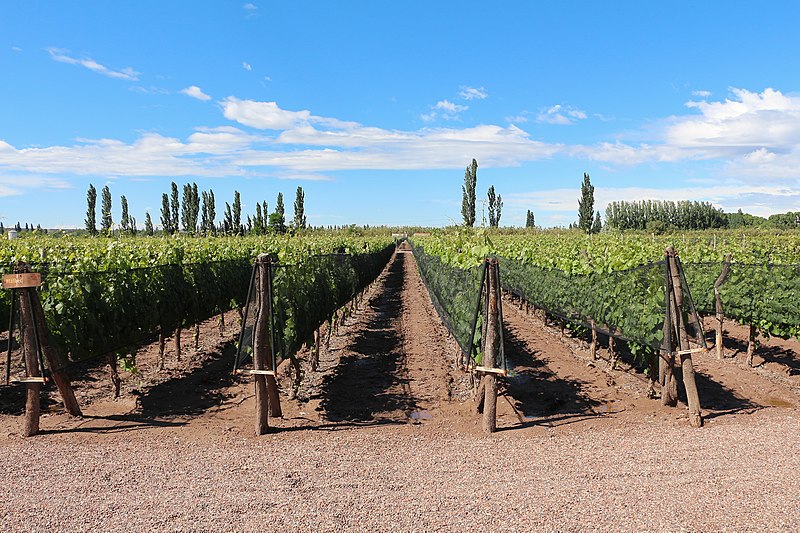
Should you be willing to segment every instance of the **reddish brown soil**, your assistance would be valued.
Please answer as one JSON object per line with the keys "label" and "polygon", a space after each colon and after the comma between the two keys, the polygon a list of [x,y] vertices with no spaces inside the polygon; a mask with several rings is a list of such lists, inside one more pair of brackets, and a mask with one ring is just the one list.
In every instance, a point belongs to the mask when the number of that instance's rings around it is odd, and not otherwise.
{"label": "reddish brown soil", "polygon": [[[7,466],[0,472],[0,515],[9,530],[261,530],[485,530],[787,530],[800,519],[797,491],[798,394],[791,384],[766,373],[766,362],[753,370],[742,365],[741,357],[719,361],[711,354],[695,355],[706,428],[689,429],[684,405],[671,409],[648,397],[648,379],[623,360],[614,369],[604,360],[591,361],[586,340],[562,333],[504,299],[506,351],[514,373],[504,380],[498,406],[498,434],[486,438],[472,404],[470,378],[453,367],[458,349],[435,314],[410,252],[399,252],[366,294],[363,302],[321,349],[319,371],[309,370],[309,349],[299,354],[304,377],[294,399],[290,364],[280,366],[283,417],[269,421],[277,429],[264,437],[254,437],[254,400],[251,380],[231,375],[238,316],[229,312],[224,338],[214,320],[201,325],[200,348],[194,350],[192,329],[183,332],[184,358],[178,363],[169,340],[166,370],[158,371],[158,343],[143,346],[137,353],[137,374],[123,374],[122,398],[114,401],[107,369],[100,365],[71,368],[84,419],[66,417],[53,390],[41,424],[43,435],[29,439],[20,438],[22,400],[0,390],[0,442]],[[776,359],[784,356],[777,351],[763,353]],[[732,339],[742,331],[731,328]]]}

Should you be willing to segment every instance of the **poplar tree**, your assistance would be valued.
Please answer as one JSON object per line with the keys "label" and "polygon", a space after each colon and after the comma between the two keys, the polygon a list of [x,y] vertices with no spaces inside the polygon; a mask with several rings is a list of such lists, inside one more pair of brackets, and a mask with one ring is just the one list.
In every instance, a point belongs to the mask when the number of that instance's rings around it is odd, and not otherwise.
{"label": "poplar tree", "polygon": [[176,233],[179,229],[179,195],[177,183],[173,182],[171,184],[171,200],[170,204],[171,212],[171,216],[170,223],[171,233]]}
{"label": "poplar tree", "polygon": [[130,229],[130,225],[128,205],[127,198],[123,195],[120,197],[121,201],[121,211],[120,228],[123,233],[127,233]]}
{"label": "poplar tree", "polygon": [[597,212],[596,213],[595,218],[591,229],[591,233],[596,234],[600,232],[602,228],[602,225],[599,211]]}
{"label": "poplar tree", "polygon": [[113,224],[112,217],[112,199],[109,187],[105,185],[102,191],[101,220],[101,228],[104,233],[109,233]]}
{"label": "poplar tree", "polygon": [[466,168],[464,180],[464,184],[462,187],[462,207],[461,212],[465,226],[473,227],[475,220],[476,196],[477,170],[478,164],[474,158],[471,164]]}
{"label": "poplar tree", "polygon": [[534,228],[535,226],[535,220],[533,212],[531,210],[527,210],[526,223],[526,228]]}
{"label": "poplar tree", "polygon": [[90,235],[94,236],[98,233],[96,225],[96,208],[97,192],[94,186],[91,183],[87,192],[87,211],[85,223],[86,230]]}
{"label": "poplar tree", "polygon": [[154,234],[154,230],[151,217],[149,211],[146,211],[145,224],[145,234],[148,236],[153,236]]}
{"label": "poplar tree", "polygon": [[272,230],[276,233],[282,234],[286,232],[285,219],[285,211],[283,201],[283,195],[279,191],[277,198],[275,210],[269,217],[269,223]]}
{"label": "poplar tree", "polygon": [[172,220],[170,212],[170,205],[169,196],[167,193],[163,193],[162,196],[161,219],[161,223],[163,231],[168,234],[174,233],[172,225]]}
{"label": "poplar tree", "polygon": [[232,211],[232,231],[237,234],[242,235],[241,210],[241,204],[240,193],[235,190]]}
{"label": "poplar tree", "polygon": [[495,194],[494,186],[490,186],[487,196],[488,196],[489,226],[493,228],[498,228],[502,210],[502,197]]}
{"label": "poplar tree", "polygon": [[579,200],[578,219],[578,227],[586,233],[591,233],[594,220],[594,187],[590,181],[589,173],[584,173],[581,189],[581,196]]}
{"label": "poplar tree", "polygon": [[295,202],[294,200],[294,215],[293,226],[297,229],[306,229],[306,217],[304,213],[304,192],[302,187],[297,187]]}

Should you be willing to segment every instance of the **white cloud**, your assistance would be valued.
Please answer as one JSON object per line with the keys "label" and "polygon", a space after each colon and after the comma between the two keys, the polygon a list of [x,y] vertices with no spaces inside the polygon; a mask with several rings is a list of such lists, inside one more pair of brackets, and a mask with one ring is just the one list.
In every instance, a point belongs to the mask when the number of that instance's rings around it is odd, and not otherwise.
{"label": "white cloud", "polygon": [[247,10],[248,11],[254,11],[258,9],[258,8],[255,4],[251,3],[248,2],[243,5],[243,9]]}
{"label": "white cloud", "polygon": [[586,113],[579,109],[568,106],[564,106],[558,104],[541,110],[537,116],[537,122],[560,125],[568,125],[572,124],[577,120],[583,120],[587,118]]}
{"label": "white cloud", "polygon": [[232,96],[220,102],[225,117],[240,123],[244,125],[260,129],[281,130],[286,130],[307,122],[312,114],[306,110],[296,112],[284,110],[278,107],[277,102],[265,102],[249,100],[241,100]]}
{"label": "white cloud", "polygon": [[211,97],[203,92],[199,87],[193,85],[181,90],[180,93],[184,94],[190,97],[203,101],[207,101],[211,99]]}
{"label": "white cloud", "polygon": [[17,52],[21,52],[23,51],[22,48],[21,48],[17,46],[12,46],[11,49],[12,51]]}
{"label": "white cloud", "polygon": [[47,50],[53,60],[64,63],[81,66],[95,72],[112,78],[121,79],[129,81],[139,81],[138,75],[141,74],[130,67],[118,70],[111,69],[87,57],[81,58],[76,58],[69,55],[69,51],[52,47]]}
{"label": "white cloud", "polygon": [[689,115],[670,117],[660,122],[654,130],[652,141],[633,145],[622,141],[601,143],[591,146],[574,146],[569,148],[570,154],[598,161],[620,164],[633,164],[698,160],[720,160],[725,164],[727,173],[749,179],[800,179],[800,96],[789,96],[769,87],[760,93],[731,87],[731,97],[721,101],[688,101],[685,106],[696,113]]}
{"label": "white cloud", "polygon": [[480,99],[484,99],[488,97],[488,92],[482,87],[477,88],[466,86],[460,86],[459,96],[463,99],[467,100]]}
{"label": "white cloud", "polygon": [[442,110],[450,114],[455,114],[467,110],[468,106],[464,105],[454,104],[446,99],[436,103],[436,104],[433,108],[438,110]]}
{"label": "white cloud", "polygon": [[0,173],[0,197],[21,195],[32,191],[51,190],[56,190],[70,188],[70,184],[65,180],[58,178],[46,177],[28,174],[21,176],[13,174],[4,174]]}
{"label": "white cloud", "polygon": [[702,98],[707,98],[711,96],[713,94],[709,91],[705,90],[693,90],[691,94],[694,96]]}
{"label": "white cloud", "polygon": [[246,62],[242,62],[242,66],[245,70],[250,71],[252,71],[252,65]]}

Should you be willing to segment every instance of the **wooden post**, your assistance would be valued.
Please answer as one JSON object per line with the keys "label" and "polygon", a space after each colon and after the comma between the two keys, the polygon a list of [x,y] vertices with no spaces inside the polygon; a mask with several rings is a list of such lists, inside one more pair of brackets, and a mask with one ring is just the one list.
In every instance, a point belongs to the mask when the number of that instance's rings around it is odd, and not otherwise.
{"label": "wooden post", "polygon": [[39,295],[34,288],[25,289],[29,295],[36,329],[39,335],[39,342],[45,357],[53,379],[57,386],[66,410],[71,416],[82,417],[82,413],[76,398],[65,368],[66,364],[50,340],[43,309]]}
{"label": "wooden post", "polygon": [[[493,260],[489,265],[488,274],[489,305],[487,334],[485,341],[484,355],[482,365],[488,368],[494,368],[496,361],[496,354],[500,337],[498,330],[499,315],[498,308],[499,286],[497,276],[497,261]],[[497,388],[496,375],[487,372],[482,378],[484,391],[483,414],[483,428],[485,433],[493,433],[496,429],[496,412]]]}
{"label": "wooden post", "polygon": [[[36,342],[36,335],[33,314],[26,289],[22,289],[19,295],[20,323],[23,338],[22,343],[27,377],[41,377]],[[30,382],[25,384],[26,390],[26,401],[25,418],[23,430],[23,436],[28,437],[38,434],[40,418],[40,396],[42,385],[41,383]]]}
{"label": "wooden post", "polygon": [[755,325],[750,324],[749,329],[748,342],[746,356],[746,362],[748,366],[753,367],[753,358],[755,349],[756,339],[756,329]]}
{"label": "wooden post", "polygon": [[117,354],[112,352],[106,355],[106,361],[109,366],[111,379],[114,389],[114,399],[119,398],[121,390],[121,379],[118,373],[118,365]]}
{"label": "wooden post", "polygon": [[175,348],[177,361],[180,362],[181,360],[181,341],[182,327],[178,326],[175,330],[174,335],[174,346]]}
{"label": "wooden post", "polygon": [[[683,292],[681,282],[681,276],[675,258],[674,250],[670,247],[668,257],[675,303],[673,321],[677,329],[681,352],[689,352],[689,339],[686,331],[683,308]],[[692,358],[690,353],[680,353],[680,360],[683,373],[683,380],[686,391],[689,410],[689,423],[694,427],[701,427],[703,422],[693,366]]]}
{"label": "wooden post", "polygon": [[320,332],[318,327],[314,332],[314,336],[313,339],[314,345],[311,360],[311,370],[316,371],[319,365],[320,341]]}
{"label": "wooden post", "polygon": [[[257,259],[256,280],[255,288],[257,305],[253,344],[253,370],[266,370],[267,359],[270,352],[270,337],[269,333],[270,319],[269,300],[267,296],[267,289],[270,260],[268,254],[260,254]],[[268,420],[269,404],[266,376],[262,374],[255,374],[256,426],[255,424],[256,435],[262,435],[268,432],[269,426]]]}
{"label": "wooden post", "polygon": [[595,323],[593,320],[590,322],[591,326],[591,336],[590,353],[593,360],[597,360],[597,332]]}
{"label": "wooden post", "polygon": [[616,368],[617,362],[617,354],[615,348],[615,339],[612,335],[608,335],[608,340],[609,362],[612,370]]}
{"label": "wooden post", "polygon": [[726,278],[729,273],[732,256],[728,254],[721,273],[715,282],[713,288],[715,297],[716,325],[716,354],[718,359],[722,360],[724,357],[723,332],[724,310],[719,288]]}
{"label": "wooden post", "polygon": [[663,337],[662,348],[659,355],[659,382],[661,385],[662,391],[661,395],[662,405],[673,407],[677,405],[678,399],[678,393],[677,380],[674,374],[675,360],[673,334],[672,317],[674,313],[674,304],[672,286],[672,279],[668,262],[666,262],[665,307],[665,318],[663,330]]}
{"label": "wooden post", "polygon": [[159,370],[164,370],[165,364],[165,340],[163,328],[159,327],[158,341],[159,345]]}

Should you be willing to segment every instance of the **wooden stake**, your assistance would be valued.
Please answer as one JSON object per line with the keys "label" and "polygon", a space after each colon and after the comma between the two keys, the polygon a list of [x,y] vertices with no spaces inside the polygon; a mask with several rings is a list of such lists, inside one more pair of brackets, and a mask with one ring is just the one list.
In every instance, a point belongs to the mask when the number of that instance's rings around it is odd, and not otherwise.
{"label": "wooden stake", "polygon": [[[497,264],[496,260],[489,264],[488,273],[488,285],[489,295],[487,336],[486,337],[482,365],[493,369],[496,363],[496,358],[500,336],[498,331],[499,315],[498,307],[499,287],[497,276]],[[484,386],[483,419],[483,428],[485,433],[492,433],[496,431],[497,377],[493,374],[485,374],[481,380]]]}
{"label": "wooden stake", "polygon": [[317,371],[319,365],[320,341],[320,333],[318,327],[314,332],[313,340],[314,344],[311,361],[311,371]]}
{"label": "wooden stake", "polygon": [[182,327],[178,326],[174,333],[174,345],[176,354],[176,358],[179,363],[181,360],[181,341]]}
{"label": "wooden stake", "polygon": [[[266,370],[266,365],[270,349],[270,337],[269,332],[270,312],[269,299],[267,293],[267,288],[270,264],[269,256],[265,254],[260,254],[257,259],[256,285],[255,286],[257,306],[256,322],[254,331],[253,366],[255,370]],[[255,431],[257,436],[267,433],[269,426],[268,418],[269,408],[269,400],[266,375],[256,374],[254,378],[255,386],[256,416]]]}
{"label": "wooden stake", "polygon": [[753,367],[753,358],[755,349],[756,337],[756,327],[751,324],[749,328],[748,342],[746,356],[746,362],[748,366]]}
{"label": "wooden stake", "polygon": [[163,328],[159,327],[158,341],[159,345],[159,370],[164,370],[165,366],[165,339],[164,335]]}
{"label": "wooden stake", "polygon": [[[675,308],[674,323],[677,327],[681,351],[686,352],[690,349],[685,324],[683,308],[683,294],[680,274],[674,252],[670,247],[668,258],[674,294]],[[689,423],[694,427],[701,427],[703,423],[699,398],[694,373],[692,358],[690,353],[680,354],[680,360],[683,373],[684,386],[686,390],[689,413]]]}
{"label": "wooden stake", "polygon": [[718,359],[722,360],[724,356],[723,335],[724,308],[719,289],[721,285],[725,280],[729,272],[732,255],[728,254],[721,273],[715,282],[713,287],[715,298],[715,307],[717,323],[716,324],[716,354]]}
{"label": "wooden stake", "polygon": [[590,353],[593,360],[597,360],[597,332],[595,323],[591,320],[591,336]]}
{"label": "wooden stake", "polygon": [[[28,377],[41,377],[36,342],[36,333],[34,329],[34,320],[26,289],[22,289],[19,296],[20,322],[22,333],[22,345],[26,370]],[[35,382],[26,382],[26,403],[23,436],[30,437],[39,433],[40,415],[40,397],[42,384]]]}
{"label": "wooden stake", "polygon": [[121,379],[118,373],[117,362],[117,357],[116,353],[108,353],[106,356],[106,361],[109,366],[110,370],[110,375],[111,379],[114,389],[114,399],[118,399],[120,395],[121,387]]}
{"label": "wooden stake", "polygon": [[57,386],[66,410],[71,416],[82,417],[82,412],[76,398],[68,375],[66,371],[66,364],[60,354],[51,342],[39,294],[33,288],[29,288],[30,301],[37,331],[39,335],[40,346],[45,357],[53,379]]}
{"label": "wooden stake", "polygon": [[618,361],[617,354],[615,350],[615,338],[609,334],[608,339],[608,344],[609,358],[611,369],[615,369]]}

